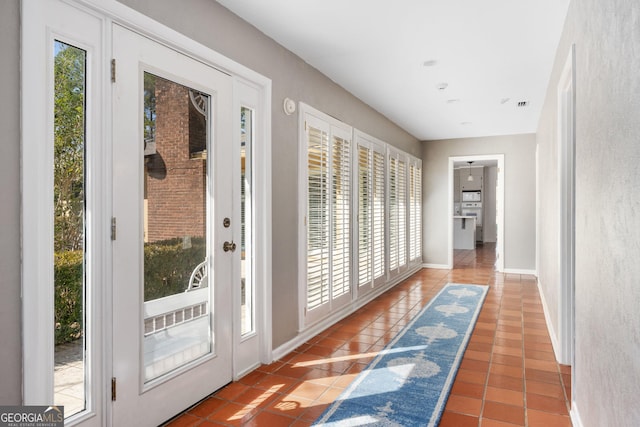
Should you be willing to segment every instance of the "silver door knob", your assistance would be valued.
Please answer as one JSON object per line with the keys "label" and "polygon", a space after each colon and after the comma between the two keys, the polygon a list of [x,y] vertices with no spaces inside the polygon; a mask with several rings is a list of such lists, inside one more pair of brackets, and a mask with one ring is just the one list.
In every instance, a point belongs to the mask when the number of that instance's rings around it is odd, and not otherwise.
{"label": "silver door knob", "polygon": [[231,242],[225,241],[223,245],[223,250],[226,252],[230,252],[228,251],[235,252],[236,248],[236,244],[235,242]]}

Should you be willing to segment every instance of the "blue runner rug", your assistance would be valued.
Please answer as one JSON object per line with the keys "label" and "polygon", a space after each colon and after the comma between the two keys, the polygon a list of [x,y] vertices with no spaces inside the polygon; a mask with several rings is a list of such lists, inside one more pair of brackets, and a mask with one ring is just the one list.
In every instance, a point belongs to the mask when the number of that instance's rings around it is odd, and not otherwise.
{"label": "blue runner rug", "polygon": [[387,346],[321,416],[313,425],[325,427],[362,426],[437,426],[456,374],[488,289],[487,285],[447,284],[411,321]]}

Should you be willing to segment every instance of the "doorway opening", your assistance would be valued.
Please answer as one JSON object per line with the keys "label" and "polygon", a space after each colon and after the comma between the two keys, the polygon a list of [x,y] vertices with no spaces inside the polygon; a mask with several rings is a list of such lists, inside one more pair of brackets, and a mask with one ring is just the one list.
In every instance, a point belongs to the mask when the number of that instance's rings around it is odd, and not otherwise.
{"label": "doorway opening", "polygon": [[495,248],[496,259],[495,267],[498,272],[504,270],[504,154],[491,155],[459,156],[449,158],[448,180],[449,184],[449,219],[448,268],[452,268],[456,265],[475,264],[476,260],[476,248],[482,247],[486,253],[487,247]]}

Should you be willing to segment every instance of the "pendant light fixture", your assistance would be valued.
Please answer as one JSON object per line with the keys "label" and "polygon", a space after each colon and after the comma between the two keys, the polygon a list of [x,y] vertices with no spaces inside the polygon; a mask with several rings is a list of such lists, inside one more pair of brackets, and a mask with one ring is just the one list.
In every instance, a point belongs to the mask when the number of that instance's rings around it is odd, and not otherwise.
{"label": "pendant light fixture", "polygon": [[467,181],[471,182],[474,181],[474,178],[471,173],[471,166],[473,162],[474,161],[470,161],[466,162],[469,164],[469,174],[467,178]]}

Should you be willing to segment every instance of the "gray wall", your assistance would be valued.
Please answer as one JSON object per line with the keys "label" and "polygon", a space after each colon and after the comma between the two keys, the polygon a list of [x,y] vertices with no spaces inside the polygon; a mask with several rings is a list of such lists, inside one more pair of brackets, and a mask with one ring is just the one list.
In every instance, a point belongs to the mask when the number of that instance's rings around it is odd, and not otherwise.
{"label": "gray wall", "polygon": [[422,156],[423,162],[423,263],[445,265],[448,261],[448,225],[450,208],[448,201],[448,171],[449,157],[494,154],[504,154],[505,162],[504,178],[505,182],[505,228],[504,265],[506,269],[535,270],[535,134],[429,141],[423,142]]}
{"label": "gray wall", "polygon": [[0,91],[2,98],[0,105],[0,183],[2,189],[0,193],[0,373],[0,404],[19,404],[21,400],[21,357],[20,252],[20,156],[20,112],[19,43],[20,39],[19,0],[5,0],[0,3],[0,51],[2,58],[0,62]]}
{"label": "gray wall", "polygon": [[304,102],[353,126],[419,157],[420,148],[417,140],[350,94],[296,56],[214,1],[208,0],[190,0],[177,3],[173,0],[121,0],[127,5],[176,30],[210,47],[216,51],[272,79],[273,86],[272,111],[273,117],[272,124],[273,252],[273,344],[275,348],[297,335],[298,270],[297,261],[297,200],[298,186],[297,179],[298,141],[297,114],[286,116],[282,110],[282,104],[285,97]]}
{"label": "gray wall", "polygon": [[[576,246],[575,310],[576,328],[573,395],[583,426],[640,426],[640,406],[636,403],[640,391],[640,261],[640,228],[638,222],[640,199],[637,176],[640,169],[640,142],[640,3],[636,0],[573,0],[570,6],[564,31],[558,50],[537,135],[539,145],[541,182],[540,279],[545,298],[553,311],[558,300],[557,241],[558,195],[557,190],[556,91],[559,78],[572,42],[576,45]],[[557,332],[557,310],[553,318]]]}
{"label": "gray wall", "polygon": [[[286,116],[282,111],[282,100],[287,97],[307,103],[337,118],[419,157],[420,145],[416,139],[341,88],[297,57],[212,0],[191,0],[178,3],[172,0],[125,0],[126,4],[177,30],[273,80],[272,157],[273,161],[273,343],[276,348],[297,334],[297,190],[297,161],[298,157],[297,116]],[[0,105],[0,181],[2,185],[0,212],[0,337],[2,341],[0,351],[0,404],[18,404],[21,399],[20,257],[19,110],[20,106],[19,45],[19,0],[2,0],[0,4],[0,53],[3,59],[0,63],[0,91],[3,101]]]}
{"label": "gray wall", "polygon": [[496,207],[496,193],[497,171],[497,166],[484,167],[483,205],[484,212],[483,223],[483,242],[497,242]]}

